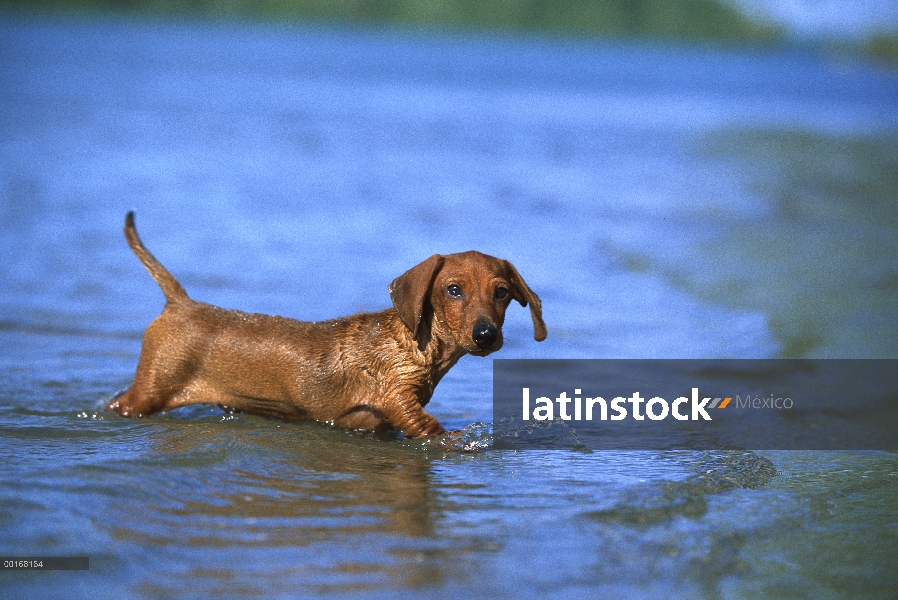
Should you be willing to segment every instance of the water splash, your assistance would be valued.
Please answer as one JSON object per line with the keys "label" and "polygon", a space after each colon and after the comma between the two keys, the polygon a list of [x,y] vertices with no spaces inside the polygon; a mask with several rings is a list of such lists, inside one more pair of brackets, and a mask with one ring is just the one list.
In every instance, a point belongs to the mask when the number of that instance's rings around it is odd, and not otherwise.
{"label": "water splash", "polygon": [[76,415],[76,418],[83,419],[104,420],[105,416],[101,414],[94,412],[89,415],[86,411],[82,411],[82,412]]}
{"label": "water splash", "polygon": [[412,446],[423,449],[436,448],[452,452],[478,452],[489,449],[510,449],[509,445],[502,441],[507,438],[529,437],[540,436],[540,448],[573,450],[586,453],[592,453],[577,437],[575,429],[562,420],[535,422],[524,422],[521,418],[503,417],[496,423],[475,422],[462,429],[423,439],[411,441]]}
{"label": "water splash", "polygon": [[527,438],[528,447],[546,449],[567,449],[587,453],[591,452],[577,435],[576,429],[567,422],[561,419],[541,421],[524,421],[521,417],[507,416],[499,419],[494,428],[494,447],[501,449],[513,447],[508,444],[513,440]]}
{"label": "water splash", "polygon": [[421,448],[438,448],[445,451],[475,453],[493,447],[492,423],[475,422],[461,430],[452,431],[436,436],[430,437],[416,443]]}

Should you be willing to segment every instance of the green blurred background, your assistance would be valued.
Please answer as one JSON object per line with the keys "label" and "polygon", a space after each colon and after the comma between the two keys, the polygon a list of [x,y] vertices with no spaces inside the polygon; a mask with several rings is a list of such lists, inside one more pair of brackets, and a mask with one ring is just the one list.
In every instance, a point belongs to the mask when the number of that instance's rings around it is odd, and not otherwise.
{"label": "green blurred background", "polygon": [[[603,37],[628,37],[735,44],[812,43],[844,51],[860,51],[879,60],[898,64],[898,21],[898,8],[892,9],[888,2],[854,4],[846,1],[839,6],[818,6],[813,3],[792,3],[787,12],[779,2],[763,0],[495,0],[491,2],[472,0],[201,0],[197,1],[173,0],[1,0],[0,12],[68,14],[106,13],[164,18],[199,18],[298,22],[378,27],[500,32],[586,38]],[[839,32],[838,11],[852,13],[843,22],[873,26],[849,27]],[[820,31],[820,12],[836,19],[835,27],[825,24]],[[811,23],[811,31],[804,31],[804,22]]]}

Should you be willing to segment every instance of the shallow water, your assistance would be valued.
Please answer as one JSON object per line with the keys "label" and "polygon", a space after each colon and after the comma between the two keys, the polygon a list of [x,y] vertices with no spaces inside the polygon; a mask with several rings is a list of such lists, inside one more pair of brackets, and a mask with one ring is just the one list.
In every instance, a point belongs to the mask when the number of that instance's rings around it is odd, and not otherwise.
{"label": "shallow water", "polygon": [[[525,310],[510,308],[502,357],[896,357],[898,78],[860,60],[796,50],[745,51],[628,44],[610,45],[163,22],[5,20],[0,29],[0,398],[0,555],[90,555],[90,572],[0,573],[6,594],[57,597],[373,594],[660,597],[893,597],[898,586],[898,460],[892,452],[448,452],[420,442],[378,440],[316,424],[287,424],[200,406],[131,422],[101,409],[133,376],[143,330],[162,308],[162,295],[122,240],[123,214],[134,208],[143,240],[195,298],[223,306],[317,320],[388,306],[387,282],[431,253],[476,249],[511,260],[543,300],[550,338],[537,345]],[[491,360],[466,357],[442,381],[428,410],[449,428],[467,428],[472,445],[485,441],[491,412]]]}

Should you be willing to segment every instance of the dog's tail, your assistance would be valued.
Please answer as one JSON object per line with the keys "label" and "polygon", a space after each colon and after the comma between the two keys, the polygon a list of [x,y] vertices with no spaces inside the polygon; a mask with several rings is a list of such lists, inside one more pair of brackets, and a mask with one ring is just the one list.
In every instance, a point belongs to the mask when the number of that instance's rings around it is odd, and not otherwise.
{"label": "dog's tail", "polygon": [[134,222],[134,211],[127,213],[124,230],[126,238],[131,248],[157,283],[161,288],[168,302],[173,302],[185,300],[189,300],[187,293],[177,280],[170,273],[144,246],[137,233]]}

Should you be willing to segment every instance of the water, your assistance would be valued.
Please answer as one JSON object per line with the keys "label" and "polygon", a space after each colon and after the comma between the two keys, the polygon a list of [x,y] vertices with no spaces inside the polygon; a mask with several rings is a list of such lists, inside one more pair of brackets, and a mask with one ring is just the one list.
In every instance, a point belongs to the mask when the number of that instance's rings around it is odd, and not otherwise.
{"label": "water", "polygon": [[793,0],[789,2],[782,2],[770,0],[731,0],[732,4],[739,7],[743,13],[755,19],[775,23],[791,35],[806,38],[852,39],[860,41],[872,35],[884,33],[894,33],[898,27],[898,6],[891,0],[866,0],[862,2],[854,2],[850,0]]}
{"label": "water", "polygon": [[[341,595],[699,597],[894,597],[898,584],[898,461],[892,452],[451,452],[420,442],[378,440],[316,424],[288,424],[199,406],[132,422],[101,411],[114,393],[129,386],[144,329],[162,308],[162,295],[125,244],[120,227],[132,208],[144,241],[197,300],[311,320],[388,307],[387,282],[428,255],[474,248],[511,260],[542,300],[550,338],[535,344],[526,310],[510,307],[502,357],[896,357],[898,81],[893,73],[855,58],[794,50],[745,51],[636,44],[596,44],[164,22],[5,20],[0,25],[0,445],[0,554],[90,555],[90,572],[0,573],[5,597],[164,597]],[[428,409],[448,428],[466,428],[472,445],[485,438],[491,411],[491,361],[467,356],[442,381]]]}

